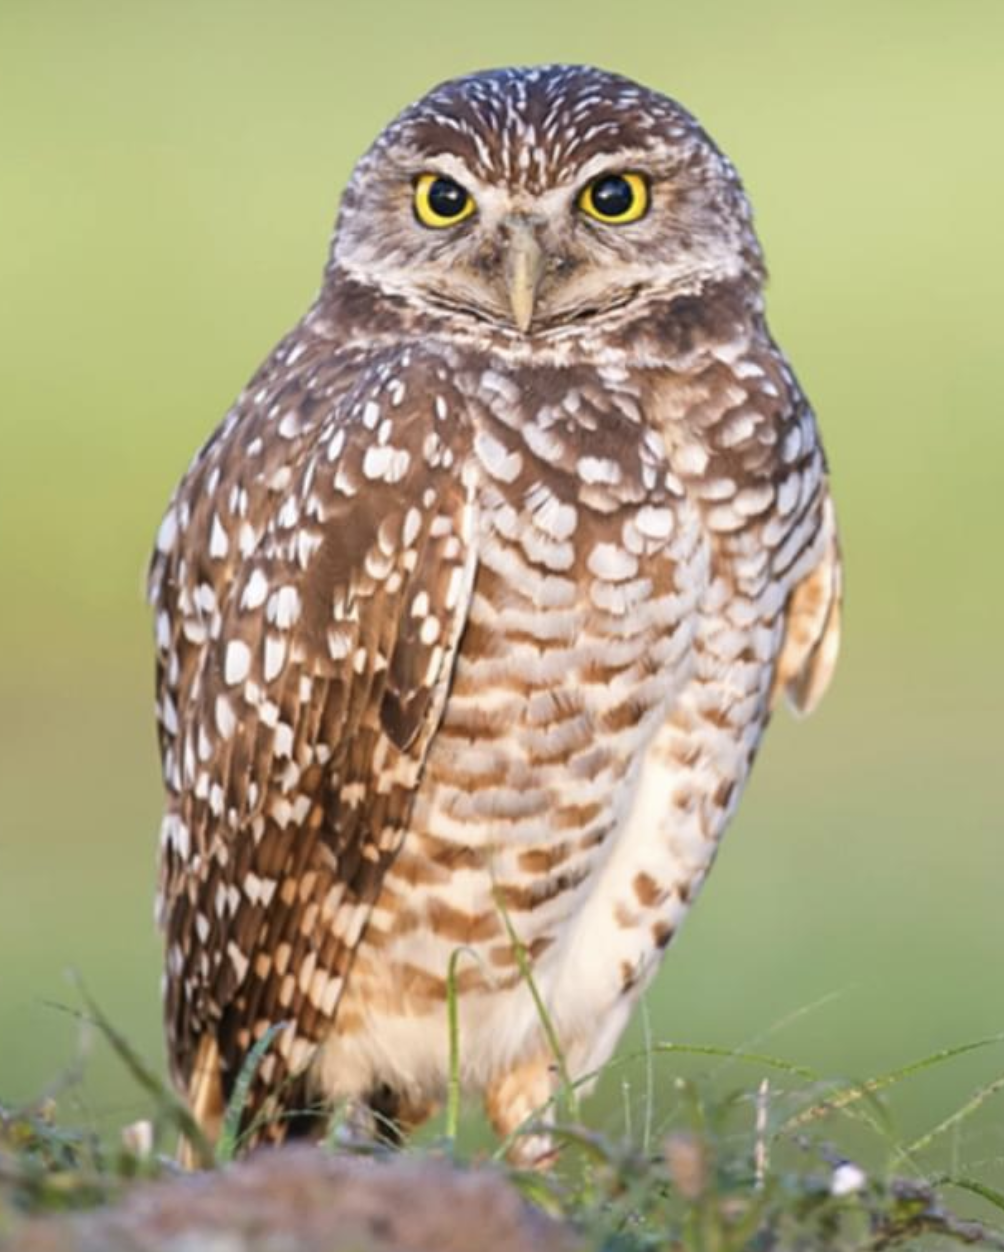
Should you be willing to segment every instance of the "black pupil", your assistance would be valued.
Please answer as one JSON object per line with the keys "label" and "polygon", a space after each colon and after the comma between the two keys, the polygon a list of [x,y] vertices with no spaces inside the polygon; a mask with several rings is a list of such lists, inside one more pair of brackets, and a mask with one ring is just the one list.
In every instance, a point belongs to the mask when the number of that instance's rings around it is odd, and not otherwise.
{"label": "black pupil", "polygon": [[634,192],[627,180],[620,176],[611,175],[598,180],[593,186],[591,194],[594,207],[599,214],[608,217],[616,217],[630,211],[634,200]]}
{"label": "black pupil", "polygon": [[439,216],[446,218],[453,218],[463,212],[468,202],[468,194],[461,186],[449,179],[443,178],[437,178],[432,184],[428,193],[428,202],[431,209]]}

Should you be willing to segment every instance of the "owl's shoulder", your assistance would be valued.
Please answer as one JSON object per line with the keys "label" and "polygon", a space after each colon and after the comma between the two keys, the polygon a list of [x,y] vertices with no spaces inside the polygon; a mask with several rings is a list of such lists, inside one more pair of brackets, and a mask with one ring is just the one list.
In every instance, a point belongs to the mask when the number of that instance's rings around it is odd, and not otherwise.
{"label": "owl's shoulder", "polygon": [[189,465],[174,493],[161,524],[151,568],[151,598],[181,555],[198,564],[204,559],[210,581],[224,580],[256,550],[266,530],[298,514],[297,499],[316,520],[325,496],[332,507],[363,492],[367,483],[397,484],[409,470],[452,462],[454,454],[446,445],[462,442],[470,400],[455,387],[451,363],[444,355],[417,342],[377,337],[373,342],[343,334],[342,327],[308,316],[274,348]]}

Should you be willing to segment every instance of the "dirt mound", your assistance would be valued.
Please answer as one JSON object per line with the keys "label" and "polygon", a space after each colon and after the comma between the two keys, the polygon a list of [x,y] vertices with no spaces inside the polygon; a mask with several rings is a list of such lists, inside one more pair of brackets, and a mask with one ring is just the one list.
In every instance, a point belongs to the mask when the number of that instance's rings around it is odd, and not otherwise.
{"label": "dirt mound", "polygon": [[29,1220],[0,1245],[3,1252],[572,1252],[581,1245],[567,1229],[528,1206],[510,1184],[491,1169],[461,1170],[439,1161],[399,1157],[383,1160],[333,1156],[312,1148],[299,1146],[260,1152],[248,1161],[216,1173],[200,1174],[135,1187],[119,1205],[94,1212]]}

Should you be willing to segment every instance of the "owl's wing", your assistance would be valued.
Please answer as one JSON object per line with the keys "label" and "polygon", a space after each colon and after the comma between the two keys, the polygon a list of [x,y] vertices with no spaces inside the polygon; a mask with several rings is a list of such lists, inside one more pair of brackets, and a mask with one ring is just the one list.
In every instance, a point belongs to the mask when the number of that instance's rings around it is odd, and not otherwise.
{"label": "owl's wing", "polygon": [[794,711],[809,714],[823,697],[836,665],[840,641],[842,596],[842,566],[833,503],[825,484],[820,513],[820,526],[822,534],[821,557],[793,588],[786,605],[784,641],[775,672],[774,697],[783,692]]}
{"label": "owl's wing", "polygon": [[[305,1067],[335,1012],[353,954],[388,865],[399,847],[429,742],[440,719],[475,572],[473,495],[463,476],[464,411],[438,369],[387,370],[364,375],[328,414],[301,393],[283,418],[272,387],[262,386],[250,413],[224,424],[179,490],[173,513],[189,523],[154,564],[151,593],[157,607],[162,736],[170,802],[163,843],[160,911],[167,944],[166,1012],[174,1073],[210,1127],[251,1044],[276,1020],[291,1022],[260,1071],[270,1088]],[[247,454],[259,439],[266,447],[260,473]],[[234,559],[244,523],[247,555]]]}
{"label": "owl's wing", "polygon": [[[783,635],[772,678],[770,706],[783,695],[796,713],[809,714],[821,699],[833,675],[839,650],[842,597],[842,567],[836,518],[828,480],[826,460],[813,411],[778,346],[762,323],[747,352],[718,365],[720,411],[707,433],[715,453],[710,474],[710,519],[716,552],[748,595],[763,595],[765,578],[772,615],[781,608]],[[768,559],[762,566],[755,560],[747,571],[750,538]],[[773,604],[775,591],[784,592],[780,607]]]}
{"label": "owl's wing", "polygon": [[772,675],[770,706],[783,695],[797,713],[810,713],[822,697],[832,677],[839,651],[842,589],[842,568],[835,512],[829,488],[825,458],[812,409],[779,348],[762,324],[744,353],[715,354],[706,400],[696,413],[711,456],[676,458],[705,514],[715,561],[726,571],[739,597],[770,606],[763,619],[772,625],[780,609],[784,632]]}

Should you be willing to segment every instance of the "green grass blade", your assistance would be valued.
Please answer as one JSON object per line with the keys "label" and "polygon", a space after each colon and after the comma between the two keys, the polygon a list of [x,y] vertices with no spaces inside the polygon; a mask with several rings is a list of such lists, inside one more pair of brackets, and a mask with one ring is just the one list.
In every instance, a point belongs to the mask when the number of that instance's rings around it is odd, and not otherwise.
{"label": "green grass blade", "polygon": [[447,974],[447,1002],[449,1070],[447,1092],[445,1133],[452,1152],[456,1144],[458,1133],[460,1110],[459,1014],[456,977],[457,967],[461,949],[456,949],[451,953]]}
{"label": "green grass blade", "polygon": [[[766,1053],[752,1052],[712,1045],[695,1045],[661,1042],[654,1045],[653,1052],[663,1054],[679,1054],[720,1058],[767,1067],[813,1082],[822,1081],[822,1076],[812,1069]],[[636,1059],[644,1054],[638,1053],[627,1059]]]}
{"label": "green grass blade", "polygon": [[940,1050],[925,1057],[871,1079],[844,1087],[828,1098],[796,1114],[781,1127],[781,1133],[786,1133],[800,1128],[813,1121],[842,1109],[863,1098],[872,1096],[934,1066],[975,1051],[1004,1043],[1004,1033]]}
{"label": "green grass blade", "polygon": [[447,980],[448,1059],[449,1068],[447,1090],[445,1135],[452,1151],[456,1143],[459,1127],[461,1098],[459,1000],[457,981],[457,967],[461,956],[466,955],[483,967],[483,963],[475,950],[468,946],[461,946],[452,951],[448,965]]}
{"label": "green grass blade", "polygon": [[[776,1019],[765,1028],[738,1045],[739,1052],[756,1050],[767,1040],[773,1037],[795,1024],[843,998],[851,988],[832,990]],[[727,1069],[730,1063],[727,1059],[719,1069]]]}
{"label": "green grass blade", "polygon": [[647,1158],[651,1151],[651,1146],[654,1116],[655,1090],[652,1031],[647,999],[643,997],[641,1005],[645,1067],[645,1114],[642,1137],[642,1153]]}
{"label": "green grass blade", "polygon": [[632,1142],[634,1137],[633,1118],[631,1103],[632,1097],[631,1085],[629,1079],[622,1079],[621,1086],[624,1126],[624,1137],[627,1142]]}
{"label": "green grass blade", "polygon": [[964,1177],[944,1176],[938,1180],[939,1185],[949,1185],[956,1188],[967,1191],[980,1197],[999,1210],[1004,1213],[1004,1193],[980,1181]]}
{"label": "green grass blade", "polygon": [[228,1164],[235,1158],[241,1139],[240,1127],[246,1108],[252,1082],[268,1050],[277,1036],[289,1023],[282,1021],[271,1024],[245,1056],[225,1110],[221,1131],[215,1153],[215,1159],[218,1164]]}
{"label": "green grass blade", "polygon": [[521,977],[525,982],[533,1000],[535,1008],[557,1068],[570,1116],[576,1121],[580,1115],[576,1085],[572,1082],[563,1050],[552,1020],[537,986],[532,970],[528,952],[516,933],[501,893],[497,888],[495,894],[496,903],[510,941]]}
{"label": "green grass blade", "polygon": [[1004,1074],[979,1089],[975,1094],[958,1109],[926,1133],[911,1143],[903,1150],[905,1155],[913,1155],[926,1149],[937,1138],[946,1132],[955,1128],[979,1109],[990,1098],[1004,1088]]}

